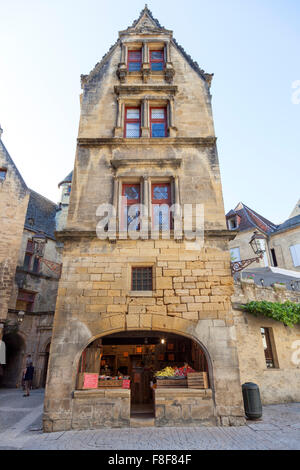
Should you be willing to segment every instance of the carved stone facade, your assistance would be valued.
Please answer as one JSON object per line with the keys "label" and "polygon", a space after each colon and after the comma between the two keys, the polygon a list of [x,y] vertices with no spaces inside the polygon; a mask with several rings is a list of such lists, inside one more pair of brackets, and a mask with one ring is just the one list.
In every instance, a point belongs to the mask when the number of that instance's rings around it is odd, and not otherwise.
{"label": "carved stone facade", "polygon": [[[109,408],[104,398],[79,394],[76,389],[78,364],[83,350],[96,339],[118,332],[171,332],[192,339],[204,349],[210,369],[211,387],[210,407],[203,407],[203,420],[221,425],[244,424],[244,419],[235,333],[230,299],[233,289],[228,248],[229,233],[226,227],[219,167],[215,139],[209,88],[211,76],[205,74],[176,43],[171,32],[161,27],[146,7],[132,27],[120,32],[118,41],[89,75],[82,77],[81,115],[67,226],[59,236],[64,245],[62,277],[60,281],[55,316],[45,401],[44,426],[45,432],[92,426],[103,426],[101,420],[94,422],[93,413],[105,413],[109,422],[118,413],[119,405],[111,398]],[[109,232],[107,240],[97,237],[96,228],[99,223],[97,208],[102,204],[112,204],[121,225],[123,214],[122,197],[124,186],[133,184],[141,196],[141,200],[146,208],[142,218],[150,228],[154,220],[151,203],[153,187],[162,183],[168,185],[173,203],[181,205],[198,203],[204,206],[204,245],[202,249],[186,240],[175,240],[172,231],[170,239],[150,239],[148,229],[139,232],[137,239],[122,240],[122,230],[115,236]],[[135,293],[132,289],[132,267],[152,267],[153,291]],[[166,134],[154,137],[151,111],[152,107],[166,110]],[[133,138],[127,135],[126,120],[128,107],[140,111],[140,135]],[[148,54],[157,50],[167,52],[159,54],[165,59],[163,70],[154,71],[149,65]],[[131,71],[126,64],[129,50],[143,50],[136,57],[143,57],[138,71]],[[169,407],[164,418],[156,425],[168,425]],[[83,395],[89,400],[85,409],[79,407]],[[199,414],[202,403],[206,402],[199,397]],[[185,425],[193,424],[188,418],[184,420]],[[122,419],[113,424],[124,426]]]}

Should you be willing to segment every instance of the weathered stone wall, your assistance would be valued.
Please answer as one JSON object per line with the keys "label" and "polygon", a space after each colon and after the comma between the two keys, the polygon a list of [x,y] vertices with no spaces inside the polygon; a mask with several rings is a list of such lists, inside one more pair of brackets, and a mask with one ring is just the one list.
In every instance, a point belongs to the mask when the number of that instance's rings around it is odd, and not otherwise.
{"label": "weathered stone wall", "polygon": [[[116,245],[93,239],[88,244],[86,240],[66,241],[63,271],[60,283],[55,319],[45,406],[45,429],[69,429],[73,420],[70,396],[75,387],[78,362],[83,349],[97,337],[124,330],[150,330],[167,331],[185,335],[199,342],[209,354],[210,374],[215,402],[215,413],[221,423],[227,423],[229,415],[237,423],[242,422],[241,392],[235,338],[235,331],[231,314],[230,296],[232,292],[232,280],[229,267],[229,254],[219,248],[204,248],[200,253],[186,250],[183,244],[179,244],[174,241],[118,241]],[[155,269],[154,281],[155,285],[154,291],[142,296],[130,292],[130,266],[137,263],[153,265]]]}
{"label": "weathered stone wall", "polygon": [[179,388],[173,389],[155,389],[155,422],[156,426],[203,426],[207,425],[212,426],[218,423],[215,413],[214,403],[212,396],[212,390],[208,389],[197,389]]}
{"label": "weathered stone wall", "polygon": [[[281,403],[295,401],[300,401],[300,325],[296,325],[292,328],[285,326],[280,322],[261,316],[256,317],[251,314],[245,313],[238,309],[238,305],[254,300],[265,300],[273,302],[282,302],[289,300],[300,303],[300,293],[289,291],[281,286],[275,288],[256,286],[252,280],[245,280],[235,285],[235,291],[232,297],[234,307],[233,314],[237,335],[238,352],[241,378],[241,383],[250,382],[257,383],[260,388],[261,397],[264,404]],[[272,347],[277,367],[267,369],[260,329],[262,327],[272,328]]]}
{"label": "weathered stone wall", "polygon": [[[71,429],[93,429],[107,427],[111,428],[118,427],[130,427],[130,390],[122,389],[98,389],[94,390],[75,391],[72,402],[72,416]],[[54,428],[49,430],[45,427],[45,431],[55,431],[55,425]],[[57,424],[59,428],[59,423],[55,423]]]}
{"label": "weathered stone wall", "polygon": [[[18,171],[1,141],[0,135],[0,168],[6,168],[7,172],[5,180],[0,183],[0,203],[1,225],[0,250],[0,320],[4,321],[6,319],[17,263],[18,255],[20,247],[29,196],[27,188]],[[0,329],[0,334],[2,333],[2,329]]]}
{"label": "weathered stone wall", "polygon": [[[144,26],[119,36],[125,44],[141,44],[146,41],[168,47],[175,74],[172,86],[165,79],[165,72],[149,74],[147,83],[143,82],[142,74],[127,74],[126,84],[117,78],[118,67],[123,58],[120,41],[84,80],[78,141],[67,225],[60,239],[64,242],[63,271],[58,292],[45,403],[44,427],[47,431],[71,428],[75,418],[70,395],[75,387],[78,362],[83,349],[95,338],[116,332],[130,330],[154,330],[179,333],[197,341],[207,353],[214,399],[214,413],[220,424],[241,424],[244,420],[234,325],[231,310],[232,283],[224,209],[218,159],[215,140],[209,88],[204,74],[193,66],[171,39],[172,33],[162,29],[152,20],[145,8]],[[143,202],[150,195],[151,181],[178,182],[175,197],[181,205],[188,203],[204,205],[205,244],[203,249],[189,249],[185,241],[178,243],[173,240],[117,240],[113,243],[96,239],[96,226],[99,220],[95,213],[99,205],[111,203],[117,198],[114,187],[125,182],[140,182],[147,177],[147,190],[142,190]],[[149,138],[149,123],[144,127],[147,117],[147,108],[152,105],[168,106],[170,136],[163,138]],[[122,105],[143,106],[142,138],[137,139],[123,138],[124,116],[118,105],[122,100]],[[131,266],[153,266],[154,278],[154,292],[138,295],[130,291]]]}

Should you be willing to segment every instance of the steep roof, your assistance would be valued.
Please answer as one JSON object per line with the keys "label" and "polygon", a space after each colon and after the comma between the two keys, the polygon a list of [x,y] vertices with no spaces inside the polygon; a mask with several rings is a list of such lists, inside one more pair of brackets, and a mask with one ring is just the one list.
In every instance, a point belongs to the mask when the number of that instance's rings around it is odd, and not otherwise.
{"label": "steep roof", "polygon": [[300,226],[300,214],[296,216],[288,219],[277,227],[277,229],[274,234],[298,227]]}
{"label": "steep roof", "polygon": [[241,231],[252,229],[258,229],[266,234],[270,234],[276,230],[278,226],[256,212],[241,202],[240,202],[234,210],[230,210],[226,215],[227,220],[234,216],[238,216],[238,225],[237,229]]}
{"label": "steep roof", "polygon": [[[26,193],[28,189],[26,184],[19,171],[9,153],[6,148],[1,139],[1,134],[2,132],[0,132],[0,167],[3,165],[9,167],[13,172],[18,180],[20,184],[21,190],[24,194]],[[2,131],[1,127],[0,126],[1,131]]]}
{"label": "steep roof", "polygon": [[[140,13],[139,17],[134,21],[132,25],[125,30],[119,32],[119,36],[132,33],[138,34],[142,33],[164,33],[170,36],[171,41],[177,50],[182,54],[189,64],[198,75],[207,82],[208,86],[210,86],[213,74],[209,74],[199,67],[198,63],[192,59],[190,55],[188,55],[182,46],[178,44],[176,40],[171,36],[173,35],[172,31],[165,29],[153,15],[146,4],[144,8]],[[120,43],[120,39],[118,39],[115,44],[112,45],[109,50],[95,66],[91,72],[87,75],[81,75],[81,82],[82,88],[103,68],[113,52]]]}
{"label": "steep roof", "polygon": [[56,227],[56,223],[55,218],[58,206],[53,202],[32,190],[30,190],[30,194],[26,217],[25,220],[25,228],[32,231],[38,232],[42,232],[50,238],[55,238],[54,234]]}
{"label": "steep roof", "polygon": [[58,187],[59,187],[63,184],[67,183],[71,183],[72,181],[73,174],[73,170],[59,183]]}
{"label": "steep roof", "polygon": [[290,219],[296,216],[296,215],[300,215],[300,199],[299,199],[293,210],[290,215],[289,218]]}

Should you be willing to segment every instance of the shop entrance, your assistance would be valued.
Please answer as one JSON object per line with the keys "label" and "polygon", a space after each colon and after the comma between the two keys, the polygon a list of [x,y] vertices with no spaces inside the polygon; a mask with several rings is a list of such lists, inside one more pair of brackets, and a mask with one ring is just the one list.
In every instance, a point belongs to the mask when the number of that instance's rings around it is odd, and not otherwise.
{"label": "shop entrance", "polygon": [[[176,370],[188,367],[196,371],[209,372],[205,353],[196,342],[186,337],[175,334],[155,331],[126,331],[102,337],[90,344],[82,353],[78,370],[79,376],[83,373],[99,374],[99,383],[98,388],[112,389],[116,387],[124,388],[123,381],[129,381],[131,404],[131,416],[143,418],[154,416],[155,398],[155,390],[158,384],[156,376],[157,372],[167,376]],[[170,387],[179,385],[180,381],[174,381]]]}

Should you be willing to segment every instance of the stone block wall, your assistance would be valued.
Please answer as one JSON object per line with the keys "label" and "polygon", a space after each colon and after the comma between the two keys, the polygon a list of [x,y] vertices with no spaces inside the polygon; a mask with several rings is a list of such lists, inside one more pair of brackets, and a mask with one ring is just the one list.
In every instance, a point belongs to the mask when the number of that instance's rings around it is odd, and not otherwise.
{"label": "stone block wall", "polygon": [[[235,291],[232,297],[233,305],[233,316],[236,329],[241,382],[244,383],[249,381],[258,384],[263,404],[267,404],[300,401],[300,324],[291,328],[278,321],[260,315],[256,317],[239,309],[239,305],[254,300],[264,300],[274,302],[282,302],[289,300],[300,303],[300,293],[287,290],[284,286],[266,287],[256,286],[252,280],[246,280],[235,284]],[[261,327],[270,328],[272,339],[272,347],[276,368],[267,368],[260,329]]]}
{"label": "stone block wall", "polygon": [[204,390],[198,389],[179,388],[173,389],[155,389],[155,422],[156,426],[203,426],[207,425],[211,426],[217,424],[217,419],[215,415],[215,410],[212,395],[212,390],[208,389]]}

